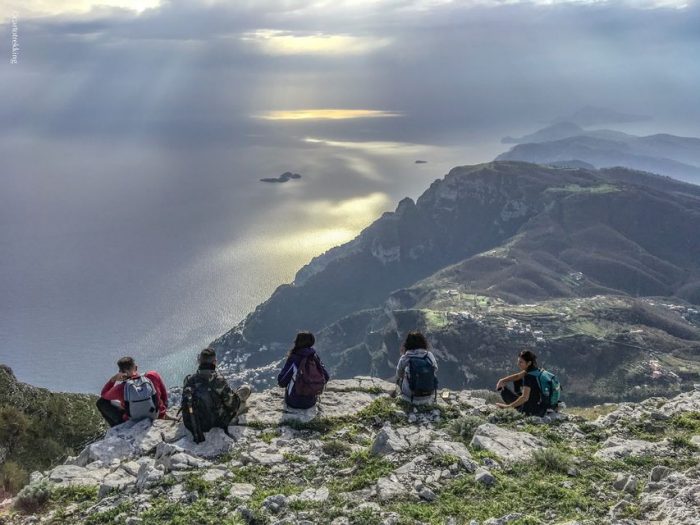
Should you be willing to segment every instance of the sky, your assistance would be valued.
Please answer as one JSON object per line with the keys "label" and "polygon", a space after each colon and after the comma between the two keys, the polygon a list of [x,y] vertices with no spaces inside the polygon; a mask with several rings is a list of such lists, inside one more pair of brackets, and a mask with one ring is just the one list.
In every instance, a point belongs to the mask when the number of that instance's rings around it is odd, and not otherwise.
{"label": "sky", "polygon": [[[14,357],[14,347],[53,348],[51,366],[60,368],[67,351],[88,360],[88,348],[102,345],[110,355],[151,345],[180,352],[205,343],[235,324],[314,256],[351,238],[405,196],[416,197],[454,166],[488,161],[505,150],[499,137],[524,135],[587,104],[653,117],[631,130],[700,136],[700,2],[692,0],[530,0],[443,1],[439,0],[284,1],[140,0],[0,0],[0,53],[0,207],[0,357],[40,384],[71,389],[29,359]],[[302,173],[302,180],[272,186],[258,181],[288,171]],[[13,34],[18,38],[17,63],[11,64]]]}

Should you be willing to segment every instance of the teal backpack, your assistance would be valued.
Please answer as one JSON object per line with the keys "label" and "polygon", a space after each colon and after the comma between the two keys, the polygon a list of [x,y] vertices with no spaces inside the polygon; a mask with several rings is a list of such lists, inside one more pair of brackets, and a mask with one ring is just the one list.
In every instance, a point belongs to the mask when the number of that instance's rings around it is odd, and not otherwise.
{"label": "teal backpack", "polygon": [[556,408],[559,402],[561,395],[561,385],[557,377],[552,373],[542,369],[541,369],[527,373],[536,377],[541,391],[541,404],[546,408]]}

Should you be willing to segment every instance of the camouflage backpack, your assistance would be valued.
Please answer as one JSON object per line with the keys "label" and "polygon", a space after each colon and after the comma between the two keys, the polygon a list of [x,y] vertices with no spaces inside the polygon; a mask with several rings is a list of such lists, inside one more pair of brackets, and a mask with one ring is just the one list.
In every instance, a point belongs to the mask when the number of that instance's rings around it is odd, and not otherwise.
{"label": "camouflage backpack", "polygon": [[193,374],[186,378],[183,390],[181,407],[184,425],[192,433],[195,444],[205,441],[204,433],[214,428],[222,428],[227,434],[229,424],[237,412],[240,405],[240,400],[237,394],[233,393],[235,401],[233,407],[227,408],[222,401],[220,392],[216,390],[213,380],[216,376],[200,374]]}

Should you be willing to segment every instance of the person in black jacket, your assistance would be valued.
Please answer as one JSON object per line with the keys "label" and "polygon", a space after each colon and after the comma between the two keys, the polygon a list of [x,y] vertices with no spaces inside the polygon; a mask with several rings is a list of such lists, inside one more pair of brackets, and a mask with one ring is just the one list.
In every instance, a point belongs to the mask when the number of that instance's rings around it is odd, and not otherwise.
{"label": "person in black jacket", "polygon": [[300,395],[295,390],[295,383],[297,379],[302,362],[306,359],[314,359],[326,383],[329,379],[329,374],[314,349],[315,339],[312,333],[308,332],[301,332],[296,335],[293,347],[288,354],[286,362],[278,376],[278,386],[285,388],[285,401],[288,407],[300,409],[307,409],[315,406],[318,400],[318,395]]}
{"label": "person in black jacket", "polygon": [[[513,408],[528,415],[543,416],[546,411],[541,402],[541,390],[537,378],[530,372],[537,372],[538,370],[536,355],[528,350],[520,352],[518,359],[518,366],[520,371],[506,377],[499,379],[496,385],[496,388],[500,393],[504,403],[496,403],[497,408]],[[506,385],[511,382],[514,384],[512,390]]]}

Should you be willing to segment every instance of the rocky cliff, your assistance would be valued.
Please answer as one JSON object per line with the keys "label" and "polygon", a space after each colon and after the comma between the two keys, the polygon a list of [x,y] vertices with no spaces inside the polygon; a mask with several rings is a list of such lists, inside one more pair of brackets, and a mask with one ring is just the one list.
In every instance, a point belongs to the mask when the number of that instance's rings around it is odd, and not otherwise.
{"label": "rocky cliff", "polygon": [[374,378],[357,378],[330,382],[317,410],[285,412],[279,389],[253,393],[248,410],[226,434],[219,430],[210,431],[204,444],[195,445],[180,424],[166,421],[127,423],[117,427],[57,468],[32,474],[32,481],[0,516],[0,522],[8,524],[50,523],[189,524],[492,524],[697,524],[700,505],[700,388],[669,399],[659,398],[561,413],[541,418],[526,418],[515,412],[495,409],[487,392],[441,390],[437,405],[420,410],[403,405],[389,397],[394,385]]}
{"label": "rocky cliff", "polygon": [[337,378],[364,374],[390,378],[396,363],[400,341],[410,329],[425,331],[439,359],[449,364],[441,383],[454,389],[488,387],[512,364],[517,348],[530,347],[565,380],[568,399],[590,403],[608,400],[635,399],[677,392],[700,380],[700,187],[664,177],[621,168],[601,170],[556,168],[520,162],[497,162],[455,168],[431,185],[416,201],[405,199],[351,241],[316,258],[298,272],[293,283],[282,286],[242,322],[214,343],[230,374],[265,386],[297,331],[306,328],[316,332],[318,350]]}

